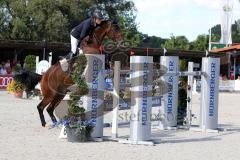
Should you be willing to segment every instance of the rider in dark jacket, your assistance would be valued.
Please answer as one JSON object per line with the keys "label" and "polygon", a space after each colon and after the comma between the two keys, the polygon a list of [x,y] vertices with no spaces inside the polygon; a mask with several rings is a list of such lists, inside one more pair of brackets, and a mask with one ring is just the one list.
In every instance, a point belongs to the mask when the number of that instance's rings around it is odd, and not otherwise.
{"label": "rider in dark jacket", "polygon": [[[70,35],[71,39],[71,52],[65,57],[68,59],[72,58],[73,54],[76,54],[78,47],[78,46],[85,37],[89,35],[96,27],[98,25],[103,21],[107,21],[109,18],[109,16],[105,11],[101,10],[95,10],[91,18],[86,19],[83,21],[77,26],[73,28]],[[82,52],[80,49],[80,53]]]}

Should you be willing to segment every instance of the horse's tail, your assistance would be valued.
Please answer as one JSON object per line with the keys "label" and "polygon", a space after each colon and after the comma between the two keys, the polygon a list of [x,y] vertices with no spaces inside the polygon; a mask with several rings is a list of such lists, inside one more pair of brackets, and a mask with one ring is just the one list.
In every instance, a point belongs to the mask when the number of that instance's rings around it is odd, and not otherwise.
{"label": "horse's tail", "polygon": [[23,73],[15,75],[14,78],[14,80],[22,84],[26,87],[26,91],[30,91],[34,90],[36,85],[41,81],[42,77],[43,76],[36,73],[28,71],[24,71]]}

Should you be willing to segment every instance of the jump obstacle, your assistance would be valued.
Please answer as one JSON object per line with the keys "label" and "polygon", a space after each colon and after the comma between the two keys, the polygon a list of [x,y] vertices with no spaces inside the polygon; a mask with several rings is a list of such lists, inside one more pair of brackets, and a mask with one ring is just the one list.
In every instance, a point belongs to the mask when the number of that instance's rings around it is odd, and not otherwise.
{"label": "jump obstacle", "polygon": [[[161,66],[165,66],[167,70],[166,74],[155,81],[166,81],[168,88],[168,92],[163,97],[161,109],[166,119],[160,122],[159,128],[166,129],[177,127],[177,123],[178,87],[179,76],[188,76],[189,90],[191,90],[192,77],[196,75],[201,76],[202,81],[201,90],[201,111],[200,115],[201,121],[198,128],[199,131],[218,130],[218,90],[220,66],[220,58],[204,57],[202,59],[202,72],[193,72],[190,65],[194,65],[190,63],[188,72],[179,72],[179,57],[175,56],[161,56],[160,61]],[[153,75],[155,72],[153,69],[153,57],[149,56],[130,56],[130,68],[131,92],[131,113],[134,117],[130,119],[130,134],[129,139],[120,139],[119,143],[142,144],[147,144],[152,145],[154,141],[151,141],[151,117],[150,117],[152,105],[152,95]],[[95,125],[92,135],[93,138],[103,138],[103,127],[104,129],[103,119],[104,97],[103,98],[104,86],[104,76],[105,72],[104,63],[105,55],[95,55],[86,55],[88,62],[87,67],[85,71],[85,75],[88,86],[91,90],[87,96],[82,99],[84,108],[89,111],[87,117],[93,120]],[[120,69],[120,62],[115,62],[114,71],[114,77],[113,104],[112,137],[114,139],[118,138],[118,115],[119,103],[120,77],[122,72]],[[188,92],[188,97],[187,116],[189,128],[191,128],[191,93]]]}

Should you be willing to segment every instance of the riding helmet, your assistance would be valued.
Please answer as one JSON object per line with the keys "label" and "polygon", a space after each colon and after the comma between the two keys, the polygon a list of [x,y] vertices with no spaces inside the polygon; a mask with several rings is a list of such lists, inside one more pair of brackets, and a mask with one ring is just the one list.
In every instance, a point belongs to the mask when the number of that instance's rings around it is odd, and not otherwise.
{"label": "riding helmet", "polygon": [[107,12],[106,11],[97,9],[97,10],[94,11],[93,16],[95,18],[97,18],[101,20],[101,21],[105,21],[109,20],[109,16]]}

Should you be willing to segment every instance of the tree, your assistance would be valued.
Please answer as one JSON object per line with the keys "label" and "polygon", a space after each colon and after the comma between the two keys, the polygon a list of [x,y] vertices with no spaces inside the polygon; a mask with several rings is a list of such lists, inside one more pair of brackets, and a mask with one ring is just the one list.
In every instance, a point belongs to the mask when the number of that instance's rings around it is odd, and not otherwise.
{"label": "tree", "polygon": [[141,32],[140,38],[141,44],[140,42],[140,47],[147,47],[156,48],[160,48],[162,44],[164,44],[166,40],[167,39],[163,39],[160,37],[153,36],[149,36],[146,34],[142,34]]}
{"label": "tree", "polygon": [[162,46],[163,48],[172,49],[188,50],[189,50],[190,47],[188,39],[184,36],[176,36],[176,37],[173,35],[171,35],[170,39],[165,42]]}
{"label": "tree", "polygon": [[79,24],[82,20],[89,16],[90,10],[95,7],[102,7],[107,10],[110,15],[111,19],[118,19],[122,30],[125,36],[129,39],[138,43],[139,43],[139,34],[135,22],[135,14],[136,10],[133,2],[126,0],[110,0],[112,1],[104,0],[36,0],[1,0],[0,5],[0,38],[3,39],[26,40],[36,40],[41,41],[42,39],[46,39],[51,42],[57,41],[58,42],[69,42],[69,34],[72,28]]}
{"label": "tree", "polygon": [[[232,26],[232,42],[235,43],[240,43],[240,20],[237,20],[237,22],[236,20]],[[212,42],[219,42],[221,37],[221,25],[219,24],[217,25],[215,25],[212,29]]]}
{"label": "tree", "polygon": [[240,19],[236,21],[235,21],[233,25],[232,26],[232,39],[233,43],[240,43]]}
{"label": "tree", "polygon": [[190,50],[200,51],[204,51],[208,49],[208,36],[204,34],[200,35],[199,35],[196,40],[190,43]]}
{"label": "tree", "polygon": [[91,8],[100,7],[105,9],[109,14],[111,19],[113,20],[117,20],[118,24],[120,27],[123,34],[125,40],[127,40],[131,41],[132,45],[135,46],[139,45],[140,43],[140,34],[137,29],[137,24],[135,23],[136,15],[136,11],[137,11],[133,2],[132,1],[124,0],[110,0],[112,1],[106,0],[96,0],[95,4],[99,4],[97,6],[95,5],[96,6],[93,5],[90,9],[91,11]]}
{"label": "tree", "polygon": [[219,42],[221,37],[221,25],[219,24],[217,25],[215,25],[215,26],[211,28],[211,41],[214,42]]}

